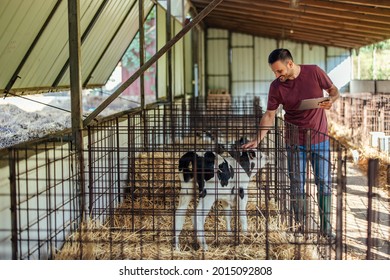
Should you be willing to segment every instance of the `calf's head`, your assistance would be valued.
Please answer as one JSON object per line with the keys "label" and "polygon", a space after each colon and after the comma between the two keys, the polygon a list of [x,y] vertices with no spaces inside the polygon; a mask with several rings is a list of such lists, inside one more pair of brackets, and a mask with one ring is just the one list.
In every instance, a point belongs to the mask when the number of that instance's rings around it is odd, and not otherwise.
{"label": "calf's head", "polygon": [[259,168],[263,168],[269,163],[271,162],[269,157],[264,153],[260,151],[256,150],[249,150],[243,151],[241,147],[242,145],[247,143],[248,139],[246,137],[242,137],[232,145],[232,150],[230,154],[238,161],[249,177],[255,176]]}

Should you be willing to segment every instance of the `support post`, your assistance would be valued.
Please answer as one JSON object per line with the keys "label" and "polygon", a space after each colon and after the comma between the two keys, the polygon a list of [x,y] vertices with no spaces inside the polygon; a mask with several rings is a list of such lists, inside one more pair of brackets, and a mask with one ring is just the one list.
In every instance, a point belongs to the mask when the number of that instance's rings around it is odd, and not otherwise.
{"label": "support post", "polygon": [[83,221],[85,210],[85,190],[84,167],[83,142],[83,135],[82,128],[83,130],[82,115],[82,104],[81,97],[82,93],[81,70],[81,50],[80,27],[80,0],[68,0],[69,47],[70,71],[71,106],[72,135],[74,140],[78,167],[78,179],[80,198],[80,202],[81,222]]}
{"label": "support post", "polygon": [[371,250],[373,246],[372,229],[372,225],[374,221],[373,200],[373,189],[378,186],[378,182],[379,166],[379,159],[369,159],[368,164],[368,196],[367,219],[367,253],[366,257],[367,261],[372,259],[372,254]]}
{"label": "support post", "polygon": [[336,201],[336,259],[341,260],[343,256],[343,252],[342,248],[343,242],[342,232],[343,228],[343,200],[346,187],[346,183],[344,179],[343,168],[344,161],[342,155],[342,147],[339,145],[337,145],[337,185],[336,192],[337,190]]}

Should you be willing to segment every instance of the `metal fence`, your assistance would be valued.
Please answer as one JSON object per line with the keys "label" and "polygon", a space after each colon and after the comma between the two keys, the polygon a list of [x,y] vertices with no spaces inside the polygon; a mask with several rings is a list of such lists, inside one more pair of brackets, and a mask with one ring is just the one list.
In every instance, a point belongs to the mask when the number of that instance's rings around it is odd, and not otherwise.
{"label": "metal fence", "polygon": [[[334,139],[330,138],[330,162],[332,204],[329,210],[331,229],[336,238],[325,238],[321,231],[322,217],[320,203],[317,193],[317,178],[308,161],[305,173],[305,190],[303,204],[296,208],[297,196],[292,192],[287,158],[286,137],[291,141],[296,135],[298,129],[278,119],[259,148],[271,160],[248,182],[244,182],[244,176],[239,174],[240,166],[232,167],[237,185],[245,184],[244,195],[248,195],[248,204],[245,211],[239,210],[240,192],[232,192],[234,199],[231,213],[222,202],[214,204],[210,212],[197,212],[195,206],[200,199],[197,192],[189,194],[192,200],[185,215],[178,215],[177,208],[182,186],[178,168],[179,158],[189,151],[212,151],[220,161],[235,152],[233,143],[244,136],[250,137],[256,133],[262,110],[257,99],[232,99],[228,104],[221,102],[210,104],[201,99],[182,100],[174,104],[157,105],[146,110],[141,110],[106,119],[86,128],[84,140],[85,184],[79,184],[79,164],[69,135],[62,135],[17,145],[1,151],[1,179],[0,198],[2,202],[0,235],[1,259],[228,259],[347,259],[345,207],[346,177],[346,153],[344,147]],[[205,223],[203,234],[208,245],[208,251],[199,249],[196,215],[204,215]],[[179,236],[179,250],[175,249],[175,225],[181,216],[185,222]],[[246,215],[249,228],[244,233],[240,217]],[[304,152],[310,160],[313,152],[309,141]],[[230,217],[231,227],[229,232],[225,217]]]}
{"label": "metal fence", "polygon": [[390,156],[390,150],[389,146],[390,136],[390,96],[387,94],[374,94],[364,93],[366,94],[352,95],[343,95],[334,105],[330,113],[330,117],[338,124],[344,127],[345,135],[351,139],[357,144],[362,142],[362,145],[369,145],[376,147],[388,157]]}

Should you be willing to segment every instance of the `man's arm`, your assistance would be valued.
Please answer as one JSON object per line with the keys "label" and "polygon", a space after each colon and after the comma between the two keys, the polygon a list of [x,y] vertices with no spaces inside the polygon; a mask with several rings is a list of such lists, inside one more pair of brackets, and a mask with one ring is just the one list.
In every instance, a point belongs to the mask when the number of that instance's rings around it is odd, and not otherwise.
{"label": "man's arm", "polygon": [[268,132],[271,126],[273,125],[276,113],[276,110],[271,111],[267,110],[262,117],[259,126],[260,127],[258,132],[257,133],[257,134],[251,141],[246,144],[242,145],[243,150],[244,149],[252,149],[257,148],[258,145]]}
{"label": "man's arm", "polygon": [[339,97],[340,96],[338,88],[333,84],[332,85],[329,89],[326,90],[328,93],[330,97],[330,101],[321,102],[320,104],[320,108],[326,109],[329,110],[332,106],[333,104]]}

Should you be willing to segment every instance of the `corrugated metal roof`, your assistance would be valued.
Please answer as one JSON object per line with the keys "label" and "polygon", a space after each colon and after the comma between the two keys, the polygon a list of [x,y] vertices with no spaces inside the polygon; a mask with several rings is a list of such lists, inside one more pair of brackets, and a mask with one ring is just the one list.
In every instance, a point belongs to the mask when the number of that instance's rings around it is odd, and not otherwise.
{"label": "corrugated metal roof", "polygon": [[[68,21],[67,0],[1,0],[0,11],[0,65],[4,65],[0,69],[0,90],[4,91],[8,87],[15,92],[30,91],[36,89],[57,89],[63,87],[69,87],[69,72]],[[80,4],[80,28],[82,43],[81,49],[83,86],[87,87],[94,85],[104,85],[136,33],[138,29],[138,8],[136,0],[123,1],[119,0],[82,0]],[[145,0],[145,18],[153,5],[152,0]],[[15,76],[20,76],[13,82]]]}
{"label": "corrugated metal roof", "polygon": [[[334,46],[346,48],[356,48],[385,40],[390,38],[390,1],[386,0],[331,0],[327,1],[321,0],[225,0],[205,18],[205,25],[209,27],[228,29],[232,31],[277,39],[296,41],[326,46]],[[193,5],[200,12],[210,1],[208,0],[192,0]]]}

